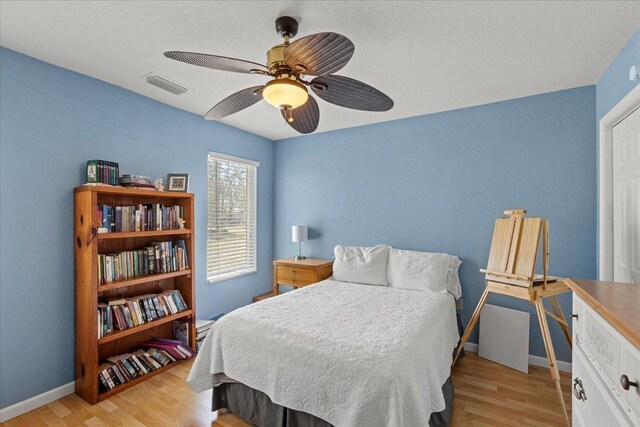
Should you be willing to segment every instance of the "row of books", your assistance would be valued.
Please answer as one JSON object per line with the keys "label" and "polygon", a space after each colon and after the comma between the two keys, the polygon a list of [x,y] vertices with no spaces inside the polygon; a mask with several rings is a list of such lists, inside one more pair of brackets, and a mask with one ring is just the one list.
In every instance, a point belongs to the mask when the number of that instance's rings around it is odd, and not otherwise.
{"label": "row of books", "polygon": [[124,174],[119,180],[120,185],[124,187],[131,188],[142,188],[155,189],[155,185],[149,176],[138,175],[132,174]]}
{"label": "row of books", "polygon": [[124,298],[111,300],[105,303],[103,302],[98,304],[98,339],[111,333],[115,330],[121,330],[130,328],[150,322],[166,316],[172,315],[189,309],[179,290],[167,290],[159,294],[149,294],[128,298]]}
{"label": "row of books", "polygon": [[100,160],[89,160],[87,163],[87,170],[86,179],[87,183],[93,184],[100,183],[114,185],[118,185],[119,175],[119,164],[115,162]]}
{"label": "row of books", "polygon": [[101,233],[120,232],[143,231],[170,230],[183,228],[184,208],[178,205],[172,206],[167,206],[160,204],[137,204],[139,205],[119,206],[102,205],[98,206],[98,215],[102,226],[97,230]]}
{"label": "row of books", "polygon": [[130,353],[126,353],[110,357],[98,367],[98,377],[103,390],[109,390],[168,365],[178,360],[182,360],[191,358],[196,354],[190,347],[176,340],[155,338],[150,341],[140,344],[148,350],[139,349]]}
{"label": "row of books", "polygon": [[207,335],[215,322],[214,320],[208,320],[196,319],[195,325],[196,327],[196,352],[199,352],[202,344]]}
{"label": "row of books", "polygon": [[152,274],[159,274],[189,269],[189,260],[184,239],[174,241],[152,242],[140,249],[109,254],[99,254],[98,271],[98,281],[100,285]]}

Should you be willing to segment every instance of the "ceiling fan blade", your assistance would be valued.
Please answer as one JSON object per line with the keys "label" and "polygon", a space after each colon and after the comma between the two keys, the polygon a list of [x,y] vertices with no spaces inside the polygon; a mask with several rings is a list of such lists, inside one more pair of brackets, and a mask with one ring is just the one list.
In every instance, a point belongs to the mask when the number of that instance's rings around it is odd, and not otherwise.
{"label": "ceiling fan blade", "polygon": [[270,72],[264,65],[240,59],[226,57],[214,55],[180,51],[168,51],[163,53],[165,57],[178,61],[194,65],[218,70],[242,73],[253,73],[262,74]]}
{"label": "ceiling fan blade", "polygon": [[334,73],[341,69],[348,63],[354,52],[354,44],[346,37],[337,33],[327,32],[310,35],[302,38],[290,44],[284,51],[284,58],[287,65],[301,74],[318,76]]}
{"label": "ceiling fan blade", "polygon": [[322,99],[326,101],[346,108],[369,111],[386,111],[391,109],[394,105],[393,100],[385,94],[371,86],[357,80],[342,76],[334,75],[315,77],[310,84],[313,91]]}
{"label": "ceiling fan blade", "polygon": [[304,105],[291,110],[290,111],[291,117],[293,118],[293,122],[288,122],[288,112],[281,110],[281,113],[283,117],[292,128],[301,133],[306,134],[314,132],[317,128],[319,121],[319,108],[315,99],[310,94],[307,101]]}
{"label": "ceiling fan blade", "polygon": [[222,118],[242,110],[250,106],[263,99],[262,92],[263,86],[256,86],[254,87],[246,88],[231,95],[221,101],[208,111],[204,117],[207,120],[212,120]]}

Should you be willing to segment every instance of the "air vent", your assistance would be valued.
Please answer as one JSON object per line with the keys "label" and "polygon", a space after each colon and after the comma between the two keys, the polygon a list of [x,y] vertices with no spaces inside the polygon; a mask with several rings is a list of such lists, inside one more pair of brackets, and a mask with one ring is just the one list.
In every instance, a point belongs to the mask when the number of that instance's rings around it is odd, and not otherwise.
{"label": "air vent", "polygon": [[179,95],[186,93],[190,89],[161,76],[152,73],[147,75],[146,78],[147,83],[174,94]]}

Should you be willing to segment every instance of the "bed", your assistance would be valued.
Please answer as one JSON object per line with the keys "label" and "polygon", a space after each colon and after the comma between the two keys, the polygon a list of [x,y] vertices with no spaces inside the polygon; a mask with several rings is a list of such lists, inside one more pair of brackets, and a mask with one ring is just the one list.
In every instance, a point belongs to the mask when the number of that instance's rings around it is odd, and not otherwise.
{"label": "bed", "polygon": [[453,391],[449,377],[453,350],[460,339],[454,297],[450,291],[404,289],[330,279],[235,310],[216,322],[203,343],[187,381],[197,393],[213,388],[213,410],[225,407],[253,424],[287,426],[406,426],[447,425],[450,418]]}

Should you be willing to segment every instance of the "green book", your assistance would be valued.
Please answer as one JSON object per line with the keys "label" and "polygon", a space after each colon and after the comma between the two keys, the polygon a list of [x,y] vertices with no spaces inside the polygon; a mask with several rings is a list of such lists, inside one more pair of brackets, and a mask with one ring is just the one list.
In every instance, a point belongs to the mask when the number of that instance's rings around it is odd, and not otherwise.
{"label": "green book", "polygon": [[86,181],[88,183],[100,183],[99,179],[98,168],[99,161],[97,160],[89,160],[88,162],[87,160]]}

